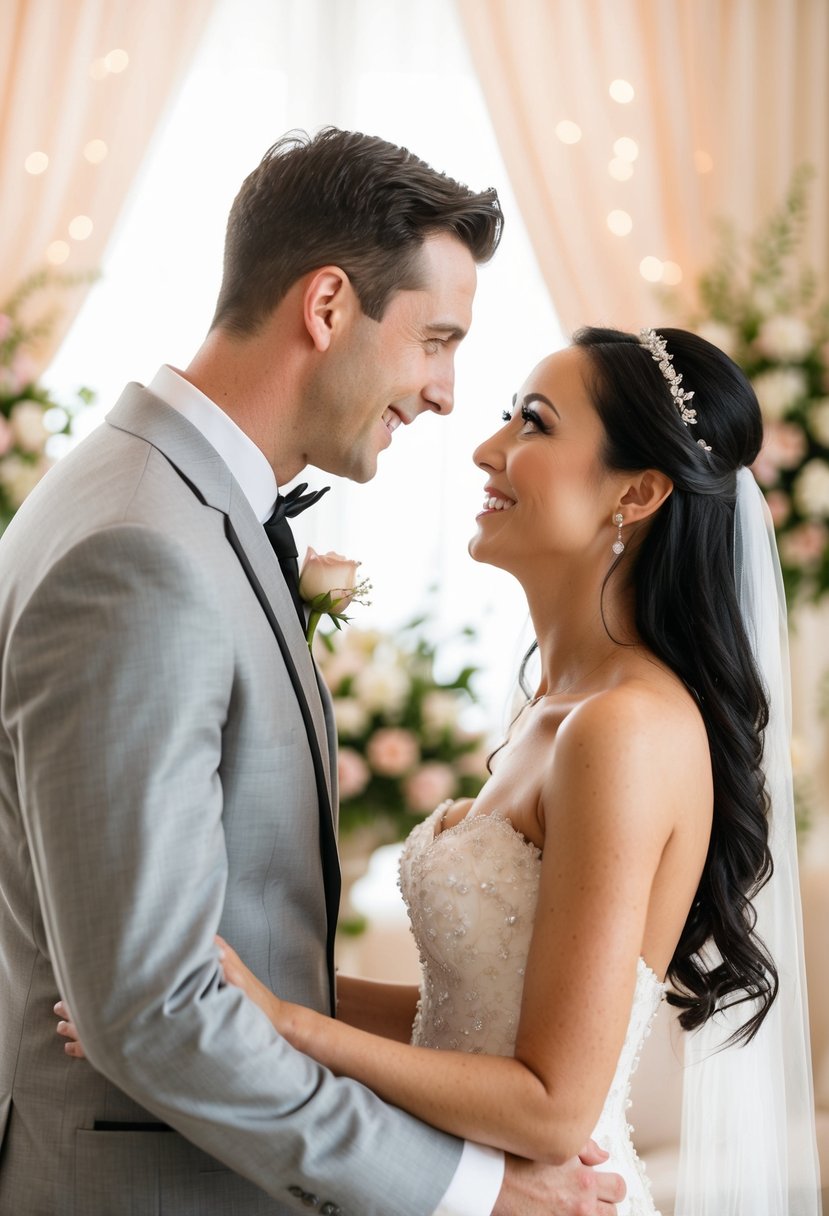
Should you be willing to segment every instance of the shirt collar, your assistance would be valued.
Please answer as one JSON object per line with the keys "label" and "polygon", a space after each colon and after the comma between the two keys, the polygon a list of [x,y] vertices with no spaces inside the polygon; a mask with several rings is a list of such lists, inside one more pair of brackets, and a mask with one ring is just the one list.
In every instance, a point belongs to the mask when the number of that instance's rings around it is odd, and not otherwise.
{"label": "shirt collar", "polygon": [[215,449],[227,465],[260,522],[267,520],[273,512],[278,490],[274,472],[263,452],[226,412],[169,365],[163,365],[147,387],[154,394],[185,417]]}

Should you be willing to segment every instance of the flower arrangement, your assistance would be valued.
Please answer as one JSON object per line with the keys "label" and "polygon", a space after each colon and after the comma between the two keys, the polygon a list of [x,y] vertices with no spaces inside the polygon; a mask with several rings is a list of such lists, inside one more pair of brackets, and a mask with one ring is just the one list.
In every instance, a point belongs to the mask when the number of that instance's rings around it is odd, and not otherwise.
{"label": "flower arrangement", "polygon": [[829,590],[829,301],[819,299],[815,272],[798,267],[796,257],[806,215],[809,169],[798,170],[782,206],[744,248],[739,245],[733,227],[722,225],[720,259],[697,281],[701,312],[692,322],[694,329],[730,355],[752,380],[764,417],[764,446],[752,469],[768,501],[777,534],[786,592],[790,605],[806,600],[819,601]]}
{"label": "flower arrangement", "polygon": [[53,315],[42,315],[32,322],[26,319],[30,301],[48,286],[72,286],[90,277],[59,276],[43,271],[28,277],[6,302],[0,305],[0,533],[4,530],[26,497],[55,461],[49,450],[51,436],[70,433],[73,418],[77,411],[94,400],[94,394],[87,388],[78,389],[75,402],[59,404],[47,389],[37,383],[37,365],[32,354],[38,343],[49,331],[54,321]]}
{"label": "flower arrangement", "polygon": [[[405,838],[413,825],[446,798],[475,797],[487,776],[485,735],[465,722],[476,700],[471,684],[477,668],[465,665],[454,677],[439,681],[435,674],[436,647],[420,634],[421,617],[394,635],[351,627],[333,636],[318,637],[313,652],[332,695],[339,743],[340,837],[370,827],[375,846]],[[465,630],[467,640],[475,635]]]}

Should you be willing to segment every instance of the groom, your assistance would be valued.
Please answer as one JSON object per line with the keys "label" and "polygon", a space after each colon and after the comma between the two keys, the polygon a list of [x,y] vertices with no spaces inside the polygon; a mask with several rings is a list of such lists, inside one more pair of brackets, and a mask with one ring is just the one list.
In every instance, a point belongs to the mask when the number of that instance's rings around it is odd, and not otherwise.
{"label": "groom", "polygon": [[[131,384],[98,430],[59,464],[21,509],[0,544],[0,1211],[25,1216],[276,1214],[312,1209],[330,1216],[428,1216],[607,1213],[622,1184],[575,1161],[556,1169],[521,1162],[434,1131],[291,1049],[237,989],[223,985],[213,936],[220,930],[259,976],[290,1000],[333,1010],[333,939],[339,884],[334,837],[336,767],[330,706],[311,661],[292,597],[290,535],[281,506],[266,532],[278,491],[308,464],[362,482],[374,476],[379,452],[421,413],[452,410],[454,352],[470,324],[476,269],[497,247],[502,217],[494,191],[474,194],[398,147],[358,134],[327,129],[312,140],[291,136],[278,143],[246,180],[230,212],[221,293],[210,332],[185,372],[163,367],[147,389]],[[72,1061],[59,1049],[50,1012],[59,990],[73,1012],[89,1062]]]}

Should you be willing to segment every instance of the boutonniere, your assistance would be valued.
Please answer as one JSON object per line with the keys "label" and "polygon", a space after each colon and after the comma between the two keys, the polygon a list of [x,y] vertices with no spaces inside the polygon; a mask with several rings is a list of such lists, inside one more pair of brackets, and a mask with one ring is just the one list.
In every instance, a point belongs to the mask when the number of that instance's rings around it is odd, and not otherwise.
{"label": "boutonniere", "polygon": [[323,615],[329,615],[337,629],[341,629],[342,623],[350,619],[345,613],[352,602],[367,605],[371,602],[363,598],[372,588],[369,579],[359,579],[357,573],[360,562],[351,560],[333,552],[318,554],[309,546],[302,564],[299,582],[299,594],[310,610],[306,630],[306,638],[310,648],[318,623]]}

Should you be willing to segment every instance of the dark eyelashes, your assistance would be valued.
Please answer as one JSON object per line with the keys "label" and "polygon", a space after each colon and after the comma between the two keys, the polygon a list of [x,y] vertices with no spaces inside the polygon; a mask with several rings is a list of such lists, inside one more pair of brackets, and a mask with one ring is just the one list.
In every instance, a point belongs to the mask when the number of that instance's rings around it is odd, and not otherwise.
{"label": "dark eyelashes", "polygon": [[[522,420],[530,423],[540,432],[546,434],[550,433],[550,428],[543,422],[538,414],[527,405],[523,404],[520,411]],[[511,410],[504,409],[501,414],[502,420],[506,423],[512,421],[514,414]]]}

